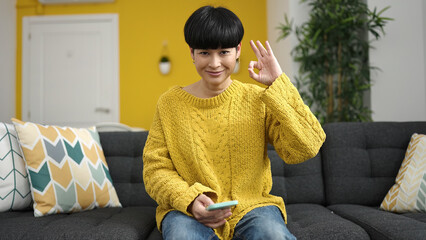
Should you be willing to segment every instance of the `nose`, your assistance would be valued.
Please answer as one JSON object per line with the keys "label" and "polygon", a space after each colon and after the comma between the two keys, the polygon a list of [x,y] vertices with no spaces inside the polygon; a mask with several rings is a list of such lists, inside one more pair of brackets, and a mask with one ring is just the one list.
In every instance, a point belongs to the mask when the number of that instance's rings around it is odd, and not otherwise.
{"label": "nose", "polygon": [[221,64],[220,60],[220,56],[217,55],[217,54],[213,54],[212,53],[211,58],[209,62],[209,67],[213,68],[217,68],[220,67]]}

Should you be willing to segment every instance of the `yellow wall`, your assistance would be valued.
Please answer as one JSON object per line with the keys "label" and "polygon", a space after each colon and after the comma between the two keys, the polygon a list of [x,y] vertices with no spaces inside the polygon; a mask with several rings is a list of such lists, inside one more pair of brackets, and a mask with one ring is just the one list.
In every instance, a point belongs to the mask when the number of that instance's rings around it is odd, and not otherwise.
{"label": "yellow wall", "polygon": [[[224,6],[232,10],[240,17],[245,29],[245,33],[242,43],[243,49],[241,57],[241,65],[240,72],[232,77],[244,82],[254,83],[254,80],[250,79],[246,70],[249,62],[256,59],[249,45],[251,39],[258,39],[265,42],[267,36],[266,13],[266,0],[137,0],[117,0],[113,3],[90,4],[50,5],[40,5],[37,0],[17,0],[17,92],[16,107],[17,117],[21,119],[21,46],[22,20],[23,16],[70,14],[119,13],[120,69],[120,121],[131,126],[149,129],[152,121],[158,96],[174,85],[187,85],[199,79],[189,53],[189,49],[184,40],[183,27],[186,20],[193,11],[204,5]],[[158,62],[163,50],[163,41],[168,43],[168,51],[172,64],[172,69],[169,75],[161,75],[158,69]]]}

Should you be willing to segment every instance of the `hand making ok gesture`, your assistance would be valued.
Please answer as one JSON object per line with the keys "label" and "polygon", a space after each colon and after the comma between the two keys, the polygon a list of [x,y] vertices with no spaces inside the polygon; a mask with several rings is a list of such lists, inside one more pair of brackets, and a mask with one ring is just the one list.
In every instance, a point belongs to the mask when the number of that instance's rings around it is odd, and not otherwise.
{"label": "hand making ok gesture", "polygon": [[[278,62],[273,53],[268,41],[266,41],[266,50],[260,41],[256,41],[257,47],[251,39],[250,44],[255,54],[258,59],[257,61],[250,61],[248,69],[250,77],[259,82],[268,86],[270,86],[275,80],[277,78],[282,74],[282,70]],[[254,70],[254,68],[258,69],[259,71],[257,74]]]}

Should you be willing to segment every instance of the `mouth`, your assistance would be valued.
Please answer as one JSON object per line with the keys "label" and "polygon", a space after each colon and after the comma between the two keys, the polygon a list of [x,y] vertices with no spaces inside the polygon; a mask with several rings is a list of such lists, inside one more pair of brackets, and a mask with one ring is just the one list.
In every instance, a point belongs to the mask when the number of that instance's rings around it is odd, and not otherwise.
{"label": "mouth", "polygon": [[211,76],[216,77],[221,75],[224,71],[205,71]]}

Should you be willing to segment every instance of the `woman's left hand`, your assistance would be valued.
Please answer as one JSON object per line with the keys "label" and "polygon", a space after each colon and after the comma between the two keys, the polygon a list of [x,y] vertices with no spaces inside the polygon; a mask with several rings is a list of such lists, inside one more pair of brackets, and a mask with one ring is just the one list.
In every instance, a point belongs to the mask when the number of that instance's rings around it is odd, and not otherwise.
{"label": "woman's left hand", "polygon": [[[282,70],[276,58],[273,53],[268,41],[266,41],[266,50],[260,41],[257,41],[257,47],[251,39],[250,44],[255,54],[259,61],[250,61],[248,69],[250,77],[259,82],[268,86],[270,86],[275,80],[277,78],[282,74]],[[256,73],[254,70],[255,68],[259,70],[259,73]]]}

